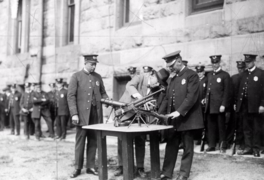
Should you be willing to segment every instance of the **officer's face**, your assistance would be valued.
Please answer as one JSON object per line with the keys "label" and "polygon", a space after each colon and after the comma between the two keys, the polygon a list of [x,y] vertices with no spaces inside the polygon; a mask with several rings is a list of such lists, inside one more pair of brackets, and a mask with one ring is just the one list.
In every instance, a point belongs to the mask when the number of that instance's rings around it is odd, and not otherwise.
{"label": "officer's face", "polygon": [[97,63],[93,62],[86,62],[85,67],[87,71],[91,73],[92,72],[94,72],[96,67]]}
{"label": "officer's face", "polygon": [[176,71],[177,72],[178,72],[182,69],[183,65],[182,60],[183,59],[180,58],[176,59],[175,63],[173,65],[169,66],[169,70],[172,72]]}
{"label": "officer's face", "polygon": [[62,88],[63,84],[61,83],[56,83],[56,87],[59,89]]}
{"label": "officer's face", "polygon": [[34,90],[37,92],[40,92],[40,86],[38,85],[36,85]]}
{"label": "officer's face", "polygon": [[246,62],[245,65],[246,63],[246,68],[249,69],[253,67],[254,65],[254,61],[250,62]]}
{"label": "officer's face", "polygon": [[245,71],[245,68],[238,68],[238,72],[241,73]]}
{"label": "officer's face", "polygon": [[217,70],[220,66],[220,62],[216,63],[212,63],[212,66],[213,70]]}
{"label": "officer's face", "polygon": [[33,84],[31,87],[30,85],[30,90],[33,91],[34,91],[35,88]]}
{"label": "officer's face", "polygon": [[196,73],[198,74],[199,78],[202,78],[204,76],[205,72],[203,71],[201,72]]}

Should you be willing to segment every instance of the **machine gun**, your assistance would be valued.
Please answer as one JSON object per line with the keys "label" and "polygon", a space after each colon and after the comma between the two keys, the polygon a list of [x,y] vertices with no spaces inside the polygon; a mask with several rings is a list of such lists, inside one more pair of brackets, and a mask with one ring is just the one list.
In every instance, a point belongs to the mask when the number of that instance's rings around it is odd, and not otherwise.
{"label": "machine gun", "polygon": [[135,112],[138,116],[138,114],[144,114],[150,116],[156,117],[160,119],[166,124],[168,123],[168,118],[153,111],[149,111],[145,110],[142,108],[140,107],[142,106],[146,103],[153,100],[154,99],[153,96],[158,93],[165,90],[166,89],[162,88],[157,91],[153,93],[148,95],[141,99],[139,99],[130,103],[125,103],[117,101],[105,99],[101,99],[101,103],[105,104],[109,106],[112,106],[115,111],[114,125],[117,126],[119,126],[123,122],[125,121],[121,120],[124,116],[131,112],[134,114]]}

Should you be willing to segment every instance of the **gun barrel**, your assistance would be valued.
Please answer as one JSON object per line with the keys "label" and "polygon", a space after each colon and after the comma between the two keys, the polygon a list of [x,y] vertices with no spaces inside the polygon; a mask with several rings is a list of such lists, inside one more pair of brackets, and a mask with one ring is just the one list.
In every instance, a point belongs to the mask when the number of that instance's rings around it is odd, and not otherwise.
{"label": "gun barrel", "polygon": [[101,103],[111,106],[119,107],[123,107],[126,106],[126,103],[121,102],[112,100],[105,99],[101,99]]}

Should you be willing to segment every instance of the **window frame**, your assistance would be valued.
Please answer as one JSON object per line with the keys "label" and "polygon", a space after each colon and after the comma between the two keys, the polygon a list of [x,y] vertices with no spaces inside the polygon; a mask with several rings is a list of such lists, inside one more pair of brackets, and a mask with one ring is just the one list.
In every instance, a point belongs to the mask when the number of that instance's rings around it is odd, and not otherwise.
{"label": "window frame", "polygon": [[68,14],[66,15],[68,15],[67,22],[68,20],[67,35],[67,44],[74,44],[74,39],[75,23],[75,0],[68,0],[67,4],[68,12],[67,10]]}
{"label": "window frame", "polygon": [[206,10],[213,10],[217,8],[223,8],[224,2],[224,0],[219,0],[215,1],[202,4],[198,4],[200,3],[198,1],[200,0],[191,0],[192,2],[192,6],[191,10],[193,14],[194,13]]}

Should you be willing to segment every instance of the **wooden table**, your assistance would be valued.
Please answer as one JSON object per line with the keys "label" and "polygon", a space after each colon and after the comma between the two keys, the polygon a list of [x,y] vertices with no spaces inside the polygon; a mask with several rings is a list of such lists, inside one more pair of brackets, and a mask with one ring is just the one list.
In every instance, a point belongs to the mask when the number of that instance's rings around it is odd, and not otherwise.
{"label": "wooden table", "polygon": [[132,180],[134,177],[133,170],[134,166],[133,145],[133,140],[135,136],[146,134],[150,134],[150,149],[151,171],[151,179],[158,179],[160,175],[160,161],[159,146],[159,142],[158,131],[172,128],[172,126],[152,125],[148,125],[143,124],[140,126],[137,124],[132,124],[128,129],[128,126],[120,127],[116,127],[111,123],[107,124],[98,124],[86,126],[83,126],[84,129],[89,129],[98,131],[97,132],[98,158],[99,174],[99,180],[108,180],[107,167],[107,155],[106,136],[115,136],[119,138],[122,142],[122,148],[123,170],[123,180]]}

